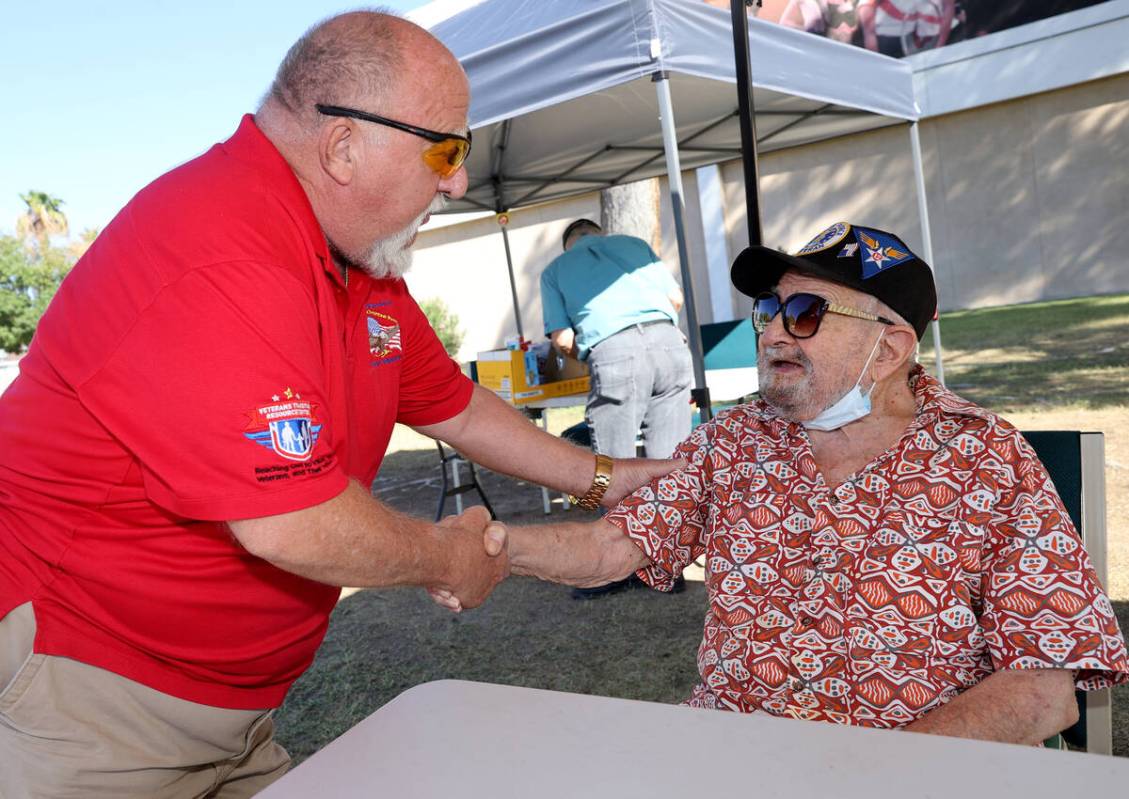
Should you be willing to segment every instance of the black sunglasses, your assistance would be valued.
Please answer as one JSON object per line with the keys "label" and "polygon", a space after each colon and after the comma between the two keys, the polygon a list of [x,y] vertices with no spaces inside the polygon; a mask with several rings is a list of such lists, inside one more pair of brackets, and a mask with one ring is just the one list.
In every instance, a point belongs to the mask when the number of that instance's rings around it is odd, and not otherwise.
{"label": "black sunglasses", "polygon": [[401,122],[374,114],[350,108],[330,105],[316,104],[315,109],[322,115],[352,118],[389,127],[421,137],[435,143],[423,152],[423,161],[434,171],[442,177],[450,177],[455,174],[465,161],[470,152],[472,141],[470,131],[465,135],[439,132]]}
{"label": "black sunglasses", "polygon": [[898,324],[892,320],[836,304],[816,295],[808,293],[794,293],[782,301],[775,292],[765,292],[755,297],[752,315],[752,324],[758,334],[762,334],[775,316],[783,310],[782,319],[785,331],[795,339],[806,339],[815,335],[825,314],[830,313],[891,325]]}

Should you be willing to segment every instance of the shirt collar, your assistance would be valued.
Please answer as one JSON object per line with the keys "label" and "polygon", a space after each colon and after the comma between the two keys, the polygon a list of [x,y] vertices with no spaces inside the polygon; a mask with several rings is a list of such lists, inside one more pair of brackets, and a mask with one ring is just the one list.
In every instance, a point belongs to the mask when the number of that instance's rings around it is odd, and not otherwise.
{"label": "shirt collar", "polygon": [[927,415],[934,416],[967,416],[986,420],[994,423],[999,419],[995,414],[957,395],[942,385],[937,379],[925,372],[921,364],[916,364],[910,374],[910,383],[918,406],[918,420]]}
{"label": "shirt collar", "polygon": [[330,257],[327,241],[306,194],[292,168],[269,138],[259,129],[252,114],[245,114],[234,134],[220,146],[225,154],[247,165],[264,176],[264,182],[279,198],[294,220],[307,234],[326,272],[336,281],[343,284],[342,276]]}
{"label": "shirt collar", "polygon": [[[909,381],[917,406],[917,412],[910,428],[916,428],[930,419],[946,415],[967,416],[983,419],[994,422],[997,418],[995,414],[951,392],[932,376],[928,374],[920,364],[916,364],[910,372]],[[749,406],[750,413],[767,423],[787,426],[800,423],[788,421],[763,399],[759,399]]]}

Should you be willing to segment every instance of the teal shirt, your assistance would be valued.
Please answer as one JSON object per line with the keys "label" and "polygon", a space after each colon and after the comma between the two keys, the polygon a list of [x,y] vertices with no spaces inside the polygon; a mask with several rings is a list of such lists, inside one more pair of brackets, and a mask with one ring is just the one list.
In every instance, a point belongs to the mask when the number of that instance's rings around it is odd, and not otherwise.
{"label": "teal shirt", "polygon": [[586,359],[591,348],[606,338],[633,324],[664,319],[677,323],[678,316],[668,296],[680,288],[658,257],[643,240],[625,235],[588,235],[577,241],[572,248],[551,262],[541,275],[540,284],[545,334],[566,327],[575,331],[580,360]]}

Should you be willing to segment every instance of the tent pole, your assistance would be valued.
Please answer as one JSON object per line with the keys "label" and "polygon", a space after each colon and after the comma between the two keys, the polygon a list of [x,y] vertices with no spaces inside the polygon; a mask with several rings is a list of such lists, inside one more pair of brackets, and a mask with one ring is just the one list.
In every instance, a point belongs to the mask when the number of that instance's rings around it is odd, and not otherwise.
{"label": "tent pole", "polygon": [[502,178],[504,156],[511,130],[512,120],[506,119],[502,125],[500,133],[491,155],[491,179],[493,183],[495,196],[495,210],[502,234],[506,257],[516,330],[520,339],[524,340],[524,335],[512,258],[507,229],[508,223]]}
{"label": "tent pole", "polygon": [[730,0],[738,100],[738,115],[740,124],[746,200],[746,213],[749,242],[750,246],[763,244],[763,235],[761,221],[757,147],[750,58],[748,21],[746,7],[753,3],[742,0]]}
{"label": "tent pole", "polygon": [[518,297],[516,289],[516,282],[507,230],[507,224],[502,224],[501,229],[505,252],[514,313],[514,317],[517,331],[519,337],[524,340],[523,328]]}
{"label": "tent pole", "polygon": [[[936,263],[934,259],[924,177],[923,163],[918,122],[914,120],[910,125],[910,135],[920,222],[922,234],[923,252],[926,261],[933,270],[936,285]],[[945,385],[940,327],[938,318],[934,318],[931,323],[934,344],[936,377],[941,384]]]}
{"label": "tent pole", "polygon": [[677,243],[680,273],[687,317],[687,323],[695,384],[692,396],[699,409],[702,423],[712,418],[711,404],[705,378],[701,333],[698,321],[684,226],[684,199],[680,164],[668,75],[664,71],[652,74],[652,79],[656,86],[672,210]]}

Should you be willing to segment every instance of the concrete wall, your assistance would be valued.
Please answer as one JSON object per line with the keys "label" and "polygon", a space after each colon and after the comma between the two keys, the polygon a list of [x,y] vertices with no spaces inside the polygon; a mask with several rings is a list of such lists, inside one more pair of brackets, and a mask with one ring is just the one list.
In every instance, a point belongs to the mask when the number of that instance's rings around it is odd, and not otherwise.
{"label": "concrete wall", "polygon": [[[468,222],[438,227],[433,223],[417,237],[413,267],[405,279],[416,300],[439,296],[459,317],[465,336],[459,355],[460,360],[471,360],[480,351],[500,347],[507,338],[517,334],[510,289],[504,241],[496,218],[491,215]],[[508,232],[525,337],[536,341],[543,338],[539,285],[540,272],[561,251],[561,237],[568,223],[578,217],[599,218],[599,195],[591,194],[558,202],[511,212]]]}
{"label": "concrete wall", "polygon": [[[1123,75],[923,121],[921,135],[939,293],[943,311],[1092,294],[1129,291],[1129,168],[1129,75]],[[865,223],[901,234],[913,249],[922,247],[907,127],[901,126],[769,154],[760,159],[766,244],[794,249],[833,221],[843,220]],[[741,164],[734,162],[723,166],[729,251],[735,254],[746,242]],[[740,314],[748,305],[735,298],[735,311]]]}
{"label": "concrete wall", "polygon": [[[943,311],[1129,290],[1129,75],[1122,75],[922,121],[921,136],[940,300]],[[921,241],[908,127],[902,125],[764,155],[760,161],[765,243],[793,251],[830,223],[844,219],[894,231],[920,251]],[[467,335],[459,358],[467,359],[515,334],[503,242],[496,221],[492,216],[420,232],[415,265],[407,280],[417,299],[441,296],[460,317]],[[594,194],[512,212],[509,232],[526,337],[538,341],[543,335],[538,283],[541,270],[560,252],[560,237],[567,223],[580,215],[599,219],[599,197]],[[696,176],[684,174],[688,250],[700,324],[748,314],[751,303],[729,287],[726,268],[708,268]],[[727,262],[747,243],[741,163],[731,161],[720,168]],[[662,183],[662,257],[677,276],[677,247],[665,179]],[[730,307],[711,301],[711,283],[729,293]]]}
{"label": "concrete wall", "polygon": [[962,308],[1083,295],[1129,291],[1129,121],[1129,74],[931,120],[922,125],[934,243],[947,308]]}
{"label": "concrete wall", "polygon": [[[417,301],[440,296],[459,317],[465,336],[458,359],[472,360],[479,351],[500,347],[507,338],[516,334],[503,239],[494,215],[455,224],[432,224],[417,237],[413,267],[406,280]],[[600,194],[591,194],[511,212],[508,233],[525,338],[535,341],[544,339],[539,287],[540,273],[561,251],[561,236],[569,223],[580,216],[600,221]],[[697,187],[693,172],[684,176],[688,251],[692,265],[705,264],[705,243],[701,229]],[[660,224],[662,243],[659,254],[679,283],[678,252],[667,182],[660,180]],[[699,269],[693,280],[698,299],[700,324],[715,321],[709,307],[710,288],[707,275]],[[686,329],[686,311],[679,322]]]}

